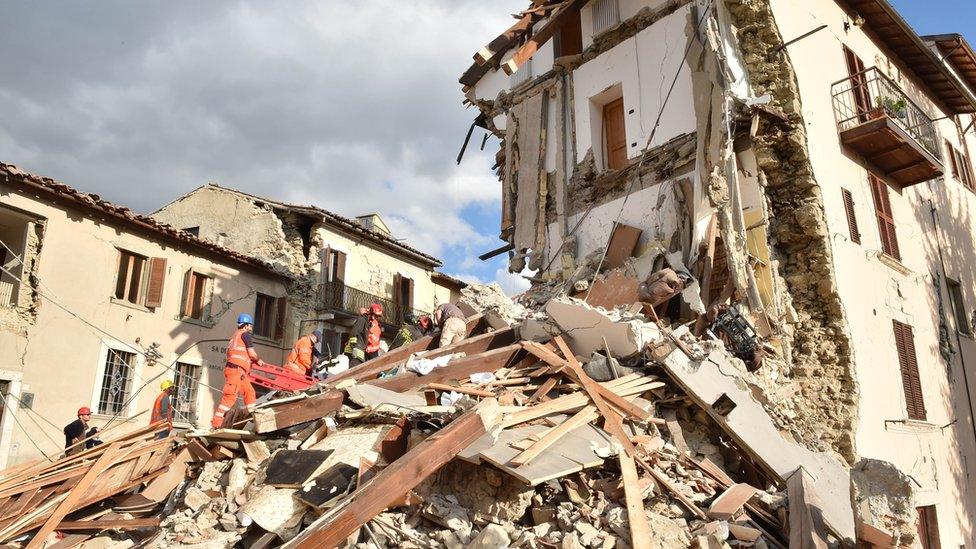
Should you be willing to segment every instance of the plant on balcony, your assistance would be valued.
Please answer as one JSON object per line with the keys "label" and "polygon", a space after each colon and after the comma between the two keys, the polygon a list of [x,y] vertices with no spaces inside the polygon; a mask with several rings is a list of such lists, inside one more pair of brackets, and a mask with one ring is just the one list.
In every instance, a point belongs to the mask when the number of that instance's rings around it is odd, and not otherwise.
{"label": "plant on balcony", "polygon": [[876,99],[876,106],[881,109],[884,109],[887,113],[900,119],[903,119],[907,117],[907,101],[903,98],[896,99],[885,96],[878,96]]}

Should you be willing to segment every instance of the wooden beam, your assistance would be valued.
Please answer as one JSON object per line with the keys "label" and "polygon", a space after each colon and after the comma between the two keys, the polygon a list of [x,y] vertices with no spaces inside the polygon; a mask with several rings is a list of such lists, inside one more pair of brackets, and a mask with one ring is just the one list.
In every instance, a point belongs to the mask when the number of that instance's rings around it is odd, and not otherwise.
{"label": "wooden beam", "polygon": [[822,504],[813,489],[813,483],[808,473],[800,466],[787,480],[787,492],[789,508],[789,528],[790,534],[789,549],[827,549],[826,534],[822,512]]}
{"label": "wooden beam", "polygon": [[511,59],[501,66],[507,75],[513,74],[529,60],[545,42],[549,40],[573,15],[578,16],[580,10],[588,0],[573,0],[563,4],[558,10],[554,11],[545,25],[531,36],[515,53]]}
{"label": "wooden beam", "polygon": [[325,392],[303,399],[265,407],[254,410],[252,414],[255,424],[255,432],[260,433],[267,433],[323,417],[340,409],[344,398],[344,392],[337,390],[329,390]]}
{"label": "wooden beam", "polygon": [[652,539],[650,527],[643,503],[643,493],[639,484],[639,479],[633,457],[623,453],[618,454],[624,488],[628,520],[630,527],[631,538],[630,542],[632,549],[650,549],[651,545],[650,540]]}
{"label": "wooden beam", "polygon": [[516,466],[527,464],[571,431],[588,423],[598,418],[597,408],[591,405],[585,407],[565,421],[546,432],[536,441],[524,451],[510,460],[510,463]]}
{"label": "wooden beam", "polygon": [[442,429],[416,446],[402,457],[384,469],[332,512],[325,514],[310,525],[296,537],[283,546],[289,548],[312,548],[331,549],[339,545],[358,529],[422,482],[499,422],[501,415],[497,400],[487,399],[452,422]]}
{"label": "wooden beam", "polygon": [[54,510],[40,529],[27,545],[27,549],[37,549],[42,548],[47,537],[54,532],[61,521],[67,514],[74,511],[93,486],[101,473],[112,465],[126,453],[119,443],[115,443],[106,449],[90,467],[86,473]]}
{"label": "wooden beam", "polygon": [[538,19],[530,13],[525,13],[519,20],[508,29],[493,40],[489,44],[482,48],[473,56],[477,65],[483,65],[489,62],[499,54],[509,49],[519,37],[529,30],[533,22]]}
{"label": "wooden beam", "polygon": [[104,530],[110,529],[119,530],[131,530],[143,528],[154,528],[159,526],[160,522],[160,518],[136,518],[132,519],[111,519],[84,521],[62,521],[57,528],[58,531],[81,531]]}
{"label": "wooden beam", "polygon": [[463,357],[453,361],[441,368],[436,368],[425,376],[418,375],[414,372],[409,372],[390,378],[371,380],[365,383],[396,392],[404,392],[431,383],[445,383],[462,379],[467,377],[474,373],[487,371],[492,372],[502,367],[513,364],[521,354],[522,344],[515,344],[501,348]]}

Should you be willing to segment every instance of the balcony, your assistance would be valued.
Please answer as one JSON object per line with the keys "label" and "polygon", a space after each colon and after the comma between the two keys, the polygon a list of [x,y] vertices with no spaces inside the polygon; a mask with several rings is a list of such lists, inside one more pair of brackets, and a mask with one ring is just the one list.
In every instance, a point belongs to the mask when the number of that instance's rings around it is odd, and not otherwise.
{"label": "balcony", "polygon": [[834,84],[832,88],[833,105],[841,141],[847,148],[860,155],[872,165],[878,174],[903,187],[923,182],[942,175],[944,171],[935,124],[896,84],[876,68],[872,67]]}
{"label": "balcony", "polygon": [[326,311],[343,312],[354,316],[358,314],[359,308],[369,308],[371,304],[378,303],[382,305],[384,310],[383,323],[393,326],[399,326],[403,321],[404,313],[411,311],[416,315],[429,314],[397,303],[392,299],[382,297],[348,286],[341,282],[335,281],[319,285],[318,292],[318,311]]}

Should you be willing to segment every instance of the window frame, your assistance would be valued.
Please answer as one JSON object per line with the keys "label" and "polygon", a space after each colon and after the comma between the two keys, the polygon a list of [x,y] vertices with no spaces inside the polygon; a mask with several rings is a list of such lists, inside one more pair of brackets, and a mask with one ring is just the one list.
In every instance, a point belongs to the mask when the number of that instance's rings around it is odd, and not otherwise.
{"label": "window frame", "polygon": [[969,318],[967,315],[967,311],[961,283],[955,280],[947,278],[947,289],[949,296],[954,318],[956,323],[956,329],[960,334],[971,337],[973,336],[972,326]]}
{"label": "window frame", "polygon": [[[622,96],[609,101],[601,106],[601,118],[604,164],[606,170],[624,170],[630,165],[627,144],[626,121],[626,111],[623,96]],[[618,122],[620,134],[611,136],[610,129],[611,109],[619,108],[620,113]],[[621,159],[614,155],[614,151],[622,151]],[[611,138],[620,138],[615,140],[611,143]],[[623,144],[618,148],[617,143]]]}
{"label": "window frame", "polygon": [[868,174],[875,209],[882,252],[900,262],[902,258],[900,252],[897,236],[897,231],[890,200],[890,191],[886,182],[873,174]]}
{"label": "window frame", "polygon": [[[282,340],[284,335],[284,323],[287,304],[287,296],[276,297],[266,294],[260,292],[256,292],[254,312],[254,318],[253,333],[255,337],[277,342]],[[262,310],[261,305],[262,300],[269,304],[266,312]],[[267,323],[268,332],[264,331],[265,323]]]}
{"label": "window frame", "polygon": [[[106,416],[130,417],[134,414],[138,399],[131,397],[136,379],[140,377],[141,367],[145,358],[140,354],[132,350],[130,346],[118,341],[107,341],[103,340],[96,370],[96,374],[90,406],[95,415]],[[109,360],[124,356],[123,354],[132,356],[132,362],[127,365],[128,369],[125,389],[119,403],[120,411],[103,411],[102,400],[102,395],[106,388],[104,384]],[[125,400],[129,400],[128,405]]]}
{"label": "window frame", "polygon": [[[201,364],[197,364],[183,360],[179,360],[174,363],[174,383],[177,388],[174,401],[174,421],[178,423],[188,423],[194,426],[200,418],[199,409],[200,388],[205,367]],[[193,372],[193,376],[187,376],[180,367],[185,367]],[[180,397],[185,394],[186,401]],[[185,384],[189,378],[189,387]],[[188,410],[183,410],[184,404]],[[183,393],[185,387],[187,393]]]}
{"label": "window frame", "polygon": [[[192,269],[184,271],[183,288],[181,294],[178,312],[178,318],[183,321],[194,323],[198,323],[209,326],[213,324],[212,311],[212,298],[215,281],[215,276]],[[199,296],[199,307],[191,307],[191,299],[194,299]],[[202,280],[202,286],[198,294],[196,280]],[[199,317],[192,315],[194,308],[199,310]]]}
{"label": "window frame", "polygon": [[927,421],[927,412],[924,400],[924,394],[921,384],[921,377],[918,366],[913,327],[893,319],[893,330],[901,380],[906,403],[906,412],[909,419],[919,421]]}
{"label": "window frame", "polygon": [[918,515],[917,524],[917,529],[920,543],[923,549],[940,549],[941,545],[936,506],[934,505],[920,506],[915,509]]}
{"label": "window frame", "polygon": [[[114,285],[113,298],[118,301],[140,306],[144,306],[148,283],[150,257],[144,255],[125,248],[116,248],[118,252]],[[140,270],[136,287],[131,287],[135,278],[132,269],[137,259],[140,260]],[[134,290],[136,294],[134,300],[131,298]],[[123,265],[126,266],[123,272]],[[122,295],[119,295],[121,289]]]}

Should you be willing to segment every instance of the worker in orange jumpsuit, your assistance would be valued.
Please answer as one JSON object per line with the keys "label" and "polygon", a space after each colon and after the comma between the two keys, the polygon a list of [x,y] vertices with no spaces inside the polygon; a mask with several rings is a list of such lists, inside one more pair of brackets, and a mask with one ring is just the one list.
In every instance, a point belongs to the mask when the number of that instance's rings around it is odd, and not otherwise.
{"label": "worker in orange jumpsuit", "polygon": [[299,375],[311,375],[313,364],[318,352],[315,346],[322,338],[322,330],[316,329],[315,331],[298,339],[289,355],[285,364],[285,369]]}
{"label": "worker in orange jumpsuit", "polygon": [[150,421],[150,425],[160,421],[166,421],[165,427],[161,431],[157,432],[156,439],[166,438],[172,430],[173,424],[173,394],[175,393],[176,387],[172,381],[168,380],[164,380],[160,385],[161,393],[157,396],[152,409]]}
{"label": "worker in orange jumpsuit", "polygon": [[226,413],[236,402],[239,394],[243,396],[245,405],[249,405],[256,400],[255,391],[249,380],[248,376],[252,363],[263,366],[264,362],[258,357],[253,345],[251,336],[253,329],[253,317],[248,314],[239,314],[237,321],[238,327],[230,339],[226,352],[226,362],[224,371],[225,379],[221,400],[212,419],[212,427],[217,430],[222,424]]}
{"label": "worker in orange jumpsuit", "polygon": [[374,303],[367,309],[361,309],[361,314],[353,325],[350,337],[346,345],[345,353],[350,357],[350,368],[378,356],[380,348],[382,329],[378,321],[383,315],[383,308],[381,304]]}

